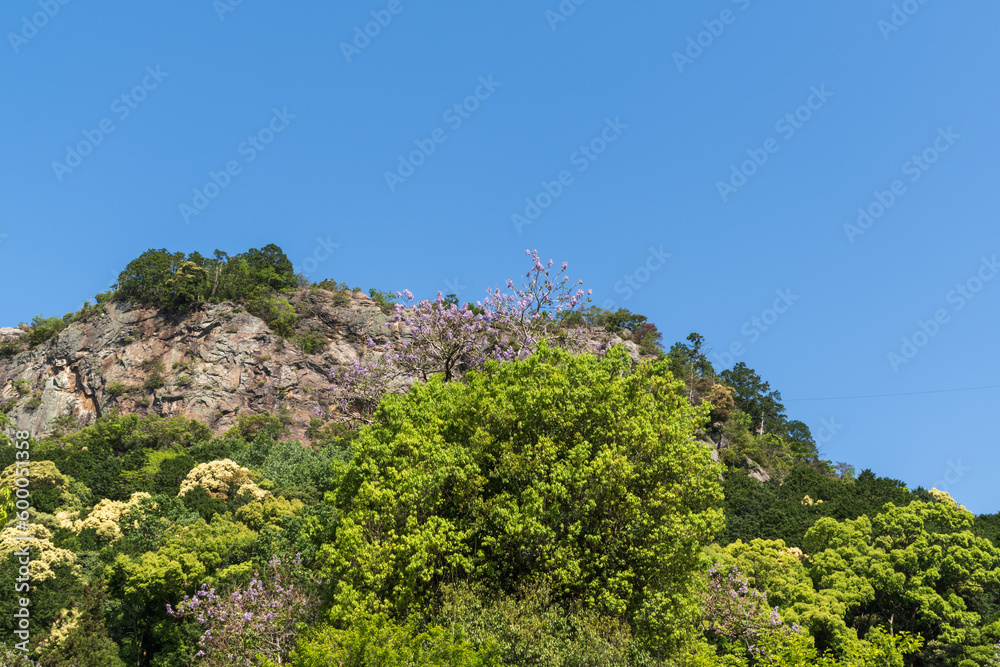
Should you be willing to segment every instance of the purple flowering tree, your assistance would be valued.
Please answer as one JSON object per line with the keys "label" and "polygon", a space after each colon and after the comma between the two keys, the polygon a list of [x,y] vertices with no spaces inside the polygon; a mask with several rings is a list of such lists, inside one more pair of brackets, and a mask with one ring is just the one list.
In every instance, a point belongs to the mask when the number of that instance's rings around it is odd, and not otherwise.
{"label": "purple flowering tree", "polygon": [[[439,291],[435,301],[423,300],[411,305],[396,304],[394,317],[386,326],[404,332],[399,342],[377,345],[369,338],[367,352],[362,359],[346,367],[332,369],[330,373],[334,394],[343,413],[356,415],[366,422],[393,385],[404,379],[425,380],[439,373],[447,382],[456,379],[468,371],[481,369],[489,360],[504,361],[530,354],[562,311],[582,308],[589,300],[590,290],[586,293],[566,276],[567,262],[556,272],[552,260],[542,264],[537,252],[525,250],[533,265],[517,288],[512,280],[507,280],[507,292],[497,288],[487,290],[487,297],[474,307],[457,305],[444,299]],[[407,289],[396,296],[413,302],[413,294]],[[317,416],[324,415],[317,409]]]}
{"label": "purple flowering tree", "polygon": [[4,667],[41,667],[41,664],[30,659],[22,651],[10,648],[4,643],[0,643],[0,665],[4,665]]}
{"label": "purple flowering tree", "polygon": [[486,311],[486,316],[497,322],[499,326],[510,330],[519,349],[531,349],[540,337],[544,337],[558,314],[566,310],[581,309],[588,300],[593,290],[584,291],[577,286],[582,284],[582,279],[572,283],[566,273],[568,264],[563,261],[558,272],[552,274],[554,263],[551,259],[543,265],[537,252],[525,250],[526,255],[533,261],[533,266],[525,275],[520,287],[515,286],[514,281],[508,279],[506,288],[513,291],[505,292],[498,288],[490,289],[486,299],[476,304]]}
{"label": "purple flowering tree", "polygon": [[[749,586],[748,581],[735,566],[728,572],[722,572],[717,564],[708,570],[709,577],[708,588],[704,596],[704,631],[718,636],[741,642],[749,653],[756,653],[757,645],[765,638],[785,633],[789,630],[782,624],[778,607],[770,608],[767,602],[767,594]],[[798,625],[793,625],[790,632],[799,633]]]}
{"label": "purple flowering tree", "polygon": [[[346,415],[357,414],[360,421],[368,423],[371,416],[393,384],[405,375],[404,371],[395,365],[390,354],[391,347],[387,344],[379,345],[369,338],[366,352],[360,361],[356,361],[345,367],[331,369],[329,376],[333,384],[331,388],[335,399],[342,413]],[[315,411],[316,416],[321,418],[326,417],[325,413],[317,407]]]}
{"label": "purple flowering tree", "polygon": [[322,582],[312,580],[301,566],[300,556],[296,555],[289,567],[283,565],[277,556],[272,557],[267,575],[261,578],[256,572],[248,585],[221,596],[203,584],[193,596],[185,596],[176,610],[167,604],[167,613],[174,618],[191,618],[201,625],[203,630],[194,664],[207,666],[246,667],[265,661],[281,665],[286,664],[299,632],[315,620],[319,604],[315,585]]}
{"label": "purple flowering tree", "polygon": [[[488,313],[478,313],[467,306],[460,307],[443,299],[439,291],[437,297],[433,302],[425,300],[409,307],[397,303],[394,323],[401,324],[409,334],[387,353],[387,361],[407,375],[426,381],[432,375],[441,373],[448,382],[467,370],[481,368],[489,359],[508,360],[514,357],[514,351],[509,340],[509,335],[495,325],[497,319]],[[404,296],[412,301],[412,295],[407,291]]]}

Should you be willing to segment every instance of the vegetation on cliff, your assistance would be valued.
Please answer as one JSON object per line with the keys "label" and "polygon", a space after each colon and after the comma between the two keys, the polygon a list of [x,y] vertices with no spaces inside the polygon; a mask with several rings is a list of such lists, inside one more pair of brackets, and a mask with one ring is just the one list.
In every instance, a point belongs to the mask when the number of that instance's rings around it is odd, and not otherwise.
{"label": "vegetation on cliff", "polygon": [[[991,664],[1000,635],[1000,525],[997,515],[975,517],[943,492],[920,489],[823,459],[807,426],[788,417],[779,392],[744,363],[719,373],[705,357],[705,340],[696,333],[664,350],[656,326],[640,315],[591,307],[581,286],[563,278],[566,270],[529,253],[533,268],[482,302],[461,305],[452,297],[423,300],[371,290],[392,332],[366,346],[363,360],[329,369],[338,401],[318,407],[295,439],[288,413],[241,414],[225,433],[185,416],[109,412],[83,428],[70,423],[35,437],[17,433],[2,412],[0,422],[11,434],[0,439],[0,503],[10,511],[0,535],[0,590],[13,591],[18,575],[18,534],[31,534],[31,658],[44,665],[336,665],[463,666],[936,665],[962,667]],[[10,354],[45,344],[69,322],[92,316],[112,301],[159,309],[163,318],[182,317],[216,301],[248,309],[308,353],[293,291],[310,289],[342,302],[353,290],[333,281],[307,286],[275,245],[229,257],[148,251],[123,270],[115,290],[68,318],[39,318]],[[0,595],[0,637],[12,650],[18,599]],[[31,509],[14,508],[7,499],[27,477]],[[594,331],[616,335],[617,346],[595,341]],[[12,651],[3,664],[29,664]]]}

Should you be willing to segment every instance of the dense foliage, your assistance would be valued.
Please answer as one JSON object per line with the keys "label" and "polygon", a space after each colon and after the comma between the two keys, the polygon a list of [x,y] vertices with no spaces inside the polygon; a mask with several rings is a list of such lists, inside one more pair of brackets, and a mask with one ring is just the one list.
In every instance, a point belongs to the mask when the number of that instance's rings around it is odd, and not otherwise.
{"label": "dense foliage", "polygon": [[278,246],[270,244],[260,249],[254,248],[231,257],[222,251],[216,250],[212,258],[206,258],[196,251],[186,256],[182,253],[171,253],[164,249],[147,251],[131,262],[119,276],[116,288],[116,298],[155,307],[178,308],[205,301],[247,301],[260,298],[262,294],[279,292],[296,286],[298,282],[291,263]]}
{"label": "dense foliage", "polygon": [[[237,665],[320,667],[630,667],[873,666],[972,667],[1000,662],[1000,514],[975,517],[943,492],[921,489],[823,459],[807,426],[788,417],[779,392],[744,363],[718,373],[706,357],[704,339],[696,332],[664,351],[658,329],[642,315],[587,306],[586,294],[558,267],[529,252],[532,269],[478,303],[461,305],[453,295],[423,300],[371,290],[391,325],[409,332],[401,341],[373,343],[362,364],[330,370],[341,408],[297,426],[309,440],[292,439],[285,414],[242,415],[224,434],[188,418],[107,414],[83,429],[58,427],[43,438],[0,440],[0,664],[70,667]],[[288,291],[300,284],[280,248],[270,246],[231,257],[149,251],[123,270],[112,297],[173,313],[209,302],[236,301],[285,335],[299,335]],[[18,597],[10,594],[22,574],[21,535],[29,535],[31,640],[16,651]],[[21,347],[40,344],[93,310],[60,318],[37,317]],[[347,308],[358,290],[329,280],[312,286],[313,294]],[[634,347],[586,345],[593,332],[613,332],[645,353],[638,363]],[[12,504],[28,478],[31,509]],[[31,398],[31,386],[12,382],[17,398]]]}

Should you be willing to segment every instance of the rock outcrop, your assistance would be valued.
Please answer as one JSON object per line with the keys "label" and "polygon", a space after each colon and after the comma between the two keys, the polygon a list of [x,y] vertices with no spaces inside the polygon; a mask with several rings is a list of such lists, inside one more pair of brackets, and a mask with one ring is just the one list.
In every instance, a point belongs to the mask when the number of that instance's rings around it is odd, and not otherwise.
{"label": "rock outcrop", "polygon": [[[311,354],[271,331],[265,322],[232,303],[208,304],[180,317],[112,302],[39,346],[0,359],[0,404],[16,426],[39,436],[51,432],[55,419],[70,414],[82,426],[113,410],[165,416],[181,415],[200,420],[218,433],[232,426],[239,415],[283,411],[291,420],[291,430],[295,436],[302,436],[317,406],[327,411],[332,399],[328,375],[330,368],[361,359],[369,337],[382,341],[406,334],[385,324],[392,319],[383,313],[379,305],[360,292],[331,293],[326,290],[303,288],[287,296],[301,317],[299,329],[324,342]],[[622,342],[607,332],[588,332],[587,339],[594,347]],[[15,341],[26,333],[20,329],[1,328],[0,342]],[[636,344],[625,341],[635,361],[640,360]]]}

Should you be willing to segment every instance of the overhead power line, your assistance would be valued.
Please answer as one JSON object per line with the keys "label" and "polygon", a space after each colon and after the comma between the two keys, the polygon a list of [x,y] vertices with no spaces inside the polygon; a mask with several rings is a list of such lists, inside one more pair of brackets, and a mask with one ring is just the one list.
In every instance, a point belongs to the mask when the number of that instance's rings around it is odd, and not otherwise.
{"label": "overhead power line", "polygon": [[900,396],[908,396],[929,394],[946,393],[981,390],[1000,388],[1000,385],[989,385],[985,386],[950,389],[897,393],[892,393],[867,395],[809,398],[783,398],[782,401],[820,401],[837,400],[860,399],[876,398]]}

